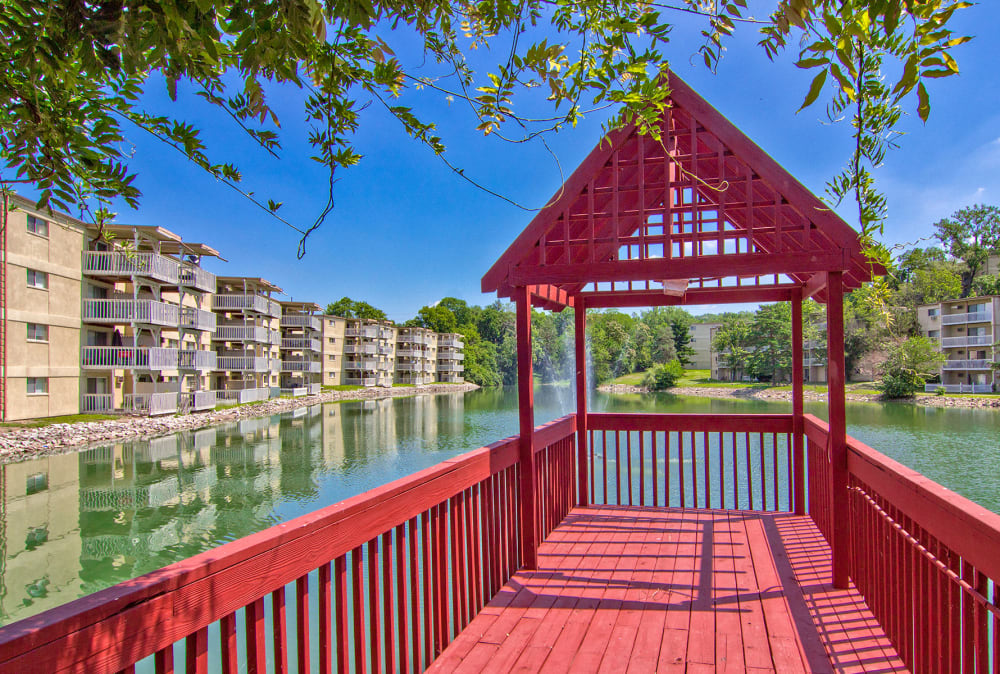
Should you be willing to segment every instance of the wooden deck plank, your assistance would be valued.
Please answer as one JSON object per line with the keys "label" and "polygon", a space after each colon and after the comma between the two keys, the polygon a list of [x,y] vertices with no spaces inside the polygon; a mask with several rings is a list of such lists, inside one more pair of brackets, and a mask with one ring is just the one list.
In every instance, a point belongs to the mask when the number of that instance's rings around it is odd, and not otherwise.
{"label": "wooden deck plank", "polygon": [[574,509],[539,548],[539,572],[519,572],[431,666],[434,671],[636,671],[721,672],[728,671],[855,671],[906,672],[857,591],[831,588],[829,549],[810,518],[781,513],[596,506]]}

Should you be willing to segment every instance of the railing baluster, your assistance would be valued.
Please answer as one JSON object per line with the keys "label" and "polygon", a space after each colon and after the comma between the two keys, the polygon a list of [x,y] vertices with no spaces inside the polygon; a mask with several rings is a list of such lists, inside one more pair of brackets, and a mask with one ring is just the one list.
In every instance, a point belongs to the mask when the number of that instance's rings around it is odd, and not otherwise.
{"label": "railing baluster", "polygon": [[406,672],[410,670],[410,662],[407,635],[410,631],[410,626],[407,625],[407,615],[406,573],[405,556],[406,526],[404,522],[395,527],[394,536],[395,566],[396,580],[395,597],[397,642],[396,646],[399,666],[397,671]]}
{"label": "railing baluster", "polygon": [[639,505],[644,507],[647,506],[645,495],[645,486],[646,482],[645,477],[644,440],[644,431],[639,430],[638,434],[639,474]]}
{"label": "railing baluster", "polygon": [[628,483],[628,487],[627,494],[629,507],[634,505],[633,499],[632,468],[631,431],[626,430],[625,432],[626,448],[626,459],[627,463],[626,468],[626,472]]}
{"label": "railing baluster", "polygon": [[363,545],[359,545],[351,551],[352,583],[353,627],[354,671],[361,674],[367,671],[365,654],[366,648],[366,642],[365,617],[363,595]]}
{"label": "railing baluster", "polygon": [[156,674],[173,674],[174,670],[173,645],[167,647],[156,652],[154,659],[155,670]]}
{"label": "railing baluster", "polygon": [[236,625],[236,618],[234,613],[230,613],[220,619],[220,635],[221,663],[224,674],[237,674],[238,670],[238,659]]}
{"label": "railing baluster", "polygon": [[272,604],[271,617],[272,638],[274,657],[274,670],[276,674],[284,674],[288,671],[287,644],[287,632],[285,604],[285,589],[283,585],[271,593]]}
{"label": "railing baluster", "polygon": [[710,460],[710,448],[708,432],[703,430],[702,437],[703,478],[704,482],[703,486],[704,496],[704,507],[708,508],[712,507],[711,503]]}
{"label": "railing baluster", "polygon": [[[349,606],[347,594],[347,586],[348,576],[346,555],[340,555],[334,561],[334,605],[336,613],[335,618],[335,627],[337,635],[337,669],[340,674],[344,674],[349,671],[350,664],[349,619]],[[303,673],[309,671],[307,665],[305,669],[299,669]]]}
{"label": "railing baluster", "polygon": [[185,640],[185,674],[207,674],[208,670],[208,628],[204,627],[189,635]]}
{"label": "railing baluster", "polygon": [[428,666],[433,658],[433,647],[436,629],[433,606],[433,570],[430,549],[432,524],[431,523],[433,508],[421,514],[421,547],[423,603],[424,610],[423,619],[423,663],[424,667]]}
{"label": "railing baluster", "polygon": [[656,443],[657,434],[655,430],[650,432],[650,449],[651,459],[652,481],[652,499],[654,507],[658,507],[658,477],[657,472],[658,468],[657,449],[657,441]]}
{"label": "railing baluster", "polygon": [[318,570],[318,605],[319,651],[318,655],[321,674],[330,674],[332,670],[332,655],[333,639],[331,593],[331,564],[328,562],[321,565]]}
{"label": "railing baluster", "polygon": [[383,597],[383,607],[382,612],[384,623],[384,667],[386,671],[399,671],[396,665],[394,623],[392,569],[393,548],[392,543],[392,530],[388,530],[381,535],[381,589]]}
{"label": "railing baluster", "polygon": [[665,479],[664,500],[664,507],[670,507],[672,502],[672,492],[671,475],[672,471],[671,464],[671,435],[669,430],[664,432],[665,446],[665,468],[664,475]]}
{"label": "railing baluster", "polygon": [[303,575],[296,580],[296,621],[297,643],[297,663],[299,672],[310,672],[309,614],[309,602],[308,575]]}

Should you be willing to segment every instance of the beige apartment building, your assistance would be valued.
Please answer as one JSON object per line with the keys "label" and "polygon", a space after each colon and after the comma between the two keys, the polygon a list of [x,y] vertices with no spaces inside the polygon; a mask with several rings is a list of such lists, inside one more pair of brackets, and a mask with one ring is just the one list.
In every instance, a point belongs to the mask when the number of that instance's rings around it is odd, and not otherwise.
{"label": "beige apartment building", "polygon": [[941,386],[948,392],[988,393],[995,390],[996,376],[994,365],[997,359],[995,345],[1000,334],[997,318],[1000,313],[1000,295],[946,301],[935,304],[918,306],[917,313],[919,328],[924,336],[937,340],[946,358],[939,375],[940,381],[928,383],[925,390],[934,391]]}
{"label": "beige apartment building", "polygon": [[711,370],[713,366],[713,356],[712,341],[715,332],[722,324],[717,322],[693,323],[689,330],[691,340],[689,345],[694,350],[689,367],[693,369],[706,369]]}
{"label": "beige apartment building", "polygon": [[463,346],[459,334],[439,335],[424,328],[397,329],[391,322],[323,316],[315,302],[276,301],[282,288],[262,278],[234,276],[218,277],[201,267],[203,259],[220,255],[206,244],[188,242],[162,227],[109,225],[102,230],[67,215],[37,211],[33,203],[14,194],[0,248],[0,420],[15,420],[85,413],[123,412],[154,415],[215,409],[217,405],[262,401],[280,395],[297,396],[318,393],[324,385],[384,386],[463,381]]}

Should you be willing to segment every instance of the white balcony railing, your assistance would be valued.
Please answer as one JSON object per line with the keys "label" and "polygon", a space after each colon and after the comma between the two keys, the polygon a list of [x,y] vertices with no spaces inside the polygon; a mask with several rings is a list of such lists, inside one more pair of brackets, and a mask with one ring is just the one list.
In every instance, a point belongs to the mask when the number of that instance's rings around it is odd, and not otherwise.
{"label": "white balcony railing", "polygon": [[402,372],[418,372],[422,371],[423,367],[422,363],[416,362],[397,362],[395,366],[395,370]]}
{"label": "white balcony railing", "polygon": [[109,412],[113,410],[112,394],[83,394],[81,397],[81,404],[80,409],[81,413],[94,413]]}
{"label": "white balcony railing", "polygon": [[441,347],[455,348],[460,349],[464,347],[464,343],[459,339],[454,337],[443,336],[438,338],[438,346]]}
{"label": "white balcony railing", "polygon": [[439,360],[464,360],[464,353],[459,352],[449,348],[450,349],[439,349],[437,356]]}
{"label": "white balcony railing", "polygon": [[948,360],[943,363],[943,369],[950,370],[987,370],[992,368],[992,361],[984,359],[974,359],[972,360]]}
{"label": "white balcony railing", "polygon": [[158,254],[147,252],[102,251],[87,251],[83,253],[82,270],[85,275],[120,278],[125,277],[150,278],[173,286],[178,283],[180,265],[178,261]]}
{"label": "white balcony railing", "polygon": [[161,393],[149,393],[129,394],[125,395],[125,411],[153,416],[178,412],[178,392],[163,392]]}
{"label": "white balcony railing", "polygon": [[354,327],[345,329],[345,336],[349,337],[376,338],[378,335],[378,328],[375,326],[366,326],[364,327]]}
{"label": "white balcony railing", "polygon": [[344,379],[345,384],[350,385],[355,385],[368,387],[377,385],[377,381],[375,377],[356,378],[346,377]]}
{"label": "white balcony railing", "polygon": [[279,323],[283,327],[296,327],[307,328],[318,332],[321,328],[320,318],[314,316],[298,315],[282,315]]}
{"label": "white balcony railing", "polygon": [[115,324],[142,323],[170,327],[176,327],[179,323],[179,306],[149,299],[83,299],[82,322]]}
{"label": "white balcony railing", "polygon": [[217,315],[212,312],[199,309],[192,307],[180,307],[180,326],[189,329],[205,331],[214,331],[217,326]]}
{"label": "white balcony railing", "polygon": [[380,344],[377,348],[377,353],[381,355],[391,355],[393,352],[393,345]]}
{"label": "white balcony railing", "polygon": [[322,384],[318,383],[311,383],[307,387],[310,395],[320,394],[322,390]]}
{"label": "white balcony railing", "polygon": [[183,392],[179,394],[180,409],[190,411],[201,411],[214,409],[217,403],[217,398],[216,391],[205,390],[190,392]]}
{"label": "white balcony railing", "polygon": [[100,369],[167,370],[177,369],[178,363],[178,350],[158,347],[110,346],[86,346],[81,348],[81,367],[85,369]]}
{"label": "white balcony railing", "polygon": [[446,383],[462,383],[464,380],[462,376],[456,375],[446,374],[442,374],[439,378],[440,381]]}
{"label": "white balcony railing", "polygon": [[935,392],[940,388],[944,389],[947,393],[991,393],[993,390],[993,384],[945,384],[935,383],[935,384],[925,384],[925,392]]}
{"label": "white balcony railing", "polygon": [[251,356],[217,356],[217,369],[223,371],[235,371],[263,373],[269,371],[269,359],[265,357]]}
{"label": "white balcony railing", "polygon": [[270,343],[273,331],[261,326],[238,326],[222,325],[216,327],[212,337],[213,341],[251,342],[266,343]]}
{"label": "white balcony railing", "polygon": [[348,344],[344,346],[344,352],[350,354],[377,354],[377,348],[375,344]]}
{"label": "white balcony railing", "polygon": [[280,371],[285,372],[294,372],[317,373],[321,372],[321,363],[313,361],[293,360],[282,360],[280,363]]}
{"label": "white balcony railing", "polygon": [[217,368],[217,355],[214,351],[198,350],[180,350],[178,353],[178,369],[189,370],[213,370]]}
{"label": "white balcony railing", "polygon": [[974,346],[989,346],[993,344],[993,339],[992,335],[965,335],[967,336],[941,338],[940,343],[943,348],[965,347]]}
{"label": "white balcony railing", "polygon": [[344,369],[351,370],[360,370],[373,371],[379,368],[376,360],[372,359],[361,359],[359,360],[345,360],[343,364]]}
{"label": "white balcony railing", "polygon": [[246,312],[254,312],[269,315],[273,313],[273,305],[278,307],[278,315],[280,315],[280,306],[263,296],[251,294],[215,294],[212,300],[213,309],[217,311]]}
{"label": "white balcony railing", "polygon": [[423,350],[403,349],[397,349],[395,355],[400,358],[422,358],[424,354]]}
{"label": "white balcony railing", "polygon": [[381,327],[378,331],[378,339],[392,340],[395,336],[395,329],[385,327]]}
{"label": "white balcony railing", "polygon": [[397,341],[401,343],[418,344],[425,344],[426,342],[424,335],[416,333],[400,333],[397,338]]}
{"label": "white balcony railing", "polygon": [[265,401],[270,398],[270,389],[265,387],[259,388],[228,390],[219,390],[214,392],[220,404],[241,404]]}
{"label": "white balcony railing", "polygon": [[206,292],[214,293],[216,290],[216,275],[201,268],[190,264],[181,264],[179,272],[179,285],[192,288]]}
{"label": "white balcony railing", "polygon": [[281,387],[281,395],[284,396],[299,397],[304,396],[308,394],[308,387]]}
{"label": "white balcony railing", "polygon": [[990,310],[955,314],[942,314],[941,321],[943,325],[949,325],[982,322],[989,322],[992,318],[992,313]]}
{"label": "white balcony railing", "polygon": [[321,341],[317,339],[295,338],[282,338],[281,343],[281,348],[285,350],[305,350],[319,352],[323,349]]}

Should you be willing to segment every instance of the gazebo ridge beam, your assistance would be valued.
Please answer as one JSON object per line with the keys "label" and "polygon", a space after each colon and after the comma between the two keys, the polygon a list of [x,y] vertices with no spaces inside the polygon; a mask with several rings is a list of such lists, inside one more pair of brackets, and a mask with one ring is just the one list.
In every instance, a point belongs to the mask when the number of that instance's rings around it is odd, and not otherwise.
{"label": "gazebo ridge beam", "polygon": [[784,287],[773,286],[758,288],[753,287],[696,289],[688,290],[682,297],[670,296],[654,290],[607,292],[587,292],[578,294],[577,298],[585,298],[586,308],[616,308],[661,306],[719,304],[791,301],[798,289],[790,284]]}

